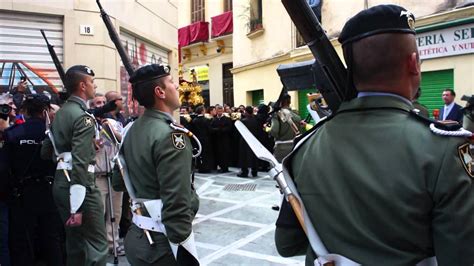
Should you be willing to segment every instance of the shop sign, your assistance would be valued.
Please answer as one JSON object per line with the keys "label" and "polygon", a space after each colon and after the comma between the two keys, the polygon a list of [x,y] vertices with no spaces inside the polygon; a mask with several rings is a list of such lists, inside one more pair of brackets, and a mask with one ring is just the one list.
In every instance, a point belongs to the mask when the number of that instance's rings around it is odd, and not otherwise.
{"label": "shop sign", "polygon": [[192,70],[194,70],[196,73],[197,81],[205,81],[209,80],[209,67],[206,65],[201,65],[203,66],[198,66],[192,67],[191,66],[189,75],[192,76],[191,71]]}
{"label": "shop sign", "polygon": [[417,34],[416,39],[421,59],[427,59],[474,53],[474,24],[467,24],[445,29]]}

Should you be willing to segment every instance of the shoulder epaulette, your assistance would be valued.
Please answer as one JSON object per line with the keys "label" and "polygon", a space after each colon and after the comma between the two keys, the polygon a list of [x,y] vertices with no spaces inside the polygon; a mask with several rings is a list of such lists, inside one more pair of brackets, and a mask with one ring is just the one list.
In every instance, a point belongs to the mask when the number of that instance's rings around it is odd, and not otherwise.
{"label": "shoulder epaulette", "polygon": [[429,126],[430,129],[434,134],[443,136],[464,137],[472,137],[473,133],[461,127],[463,126],[457,122],[443,122],[433,119],[425,117],[412,110],[409,113],[418,120]]}

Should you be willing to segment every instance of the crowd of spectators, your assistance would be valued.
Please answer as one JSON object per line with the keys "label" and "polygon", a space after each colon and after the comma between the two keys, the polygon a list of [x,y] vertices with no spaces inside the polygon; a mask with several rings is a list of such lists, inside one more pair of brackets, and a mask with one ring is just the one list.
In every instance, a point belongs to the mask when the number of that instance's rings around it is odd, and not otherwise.
{"label": "crowd of spectators", "polygon": [[224,173],[229,171],[229,167],[236,167],[241,169],[237,176],[242,177],[248,177],[250,168],[253,177],[258,176],[258,172],[267,172],[269,165],[265,162],[257,159],[247,144],[243,139],[234,126],[235,120],[240,120],[257,138],[269,151],[273,152],[274,141],[273,137],[269,134],[270,109],[267,105],[261,104],[258,106],[244,106],[234,107],[227,105],[217,105],[208,107],[201,105],[194,108],[184,107],[180,108],[180,123],[191,130],[198,138],[202,145],[202,152],[197,161],[196,168],[199,173],[208,173],[215,172]]}

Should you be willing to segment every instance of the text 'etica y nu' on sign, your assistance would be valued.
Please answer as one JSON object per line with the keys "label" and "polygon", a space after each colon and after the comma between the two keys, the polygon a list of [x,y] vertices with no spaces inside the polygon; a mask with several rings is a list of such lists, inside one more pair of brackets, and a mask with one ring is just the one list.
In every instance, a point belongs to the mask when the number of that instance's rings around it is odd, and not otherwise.
{"label": "text 'etica y nu' on sign", "polygon": [[440,30],[417,34],[416,38],[420,56],[421,59],[426,59],[474,53],[474,24],[467,24]]}

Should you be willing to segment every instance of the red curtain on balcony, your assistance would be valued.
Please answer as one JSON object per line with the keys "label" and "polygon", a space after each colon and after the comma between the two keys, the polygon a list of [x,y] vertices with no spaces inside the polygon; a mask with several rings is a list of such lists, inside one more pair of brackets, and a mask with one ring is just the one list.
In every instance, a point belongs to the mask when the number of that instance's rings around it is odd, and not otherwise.
{"label": "red curtain on balcony", "polygon": [[189,25],[178,29],[178,42],[180,47],[187,46],[190,42]]}
{"label": "red curtain on balcony", "polygon": [[181,55],[181,47],[187,46],[190,42],[189,25],[178,29],[178,60],[180,64],[182,58]]}
{"label": "red curtain on balcony", "polygon": [[209,31],[208,22],[201,21],[192,24],[187,27],[189,27],[189,31],[190,43],[201,42],[207,42],[209,38]]}
{"label": "red curtain on balcony", "polygon": [[211,34],[212,38],[222,36],[233,32],[233,15],[231,10],[220,15],[212,17],[211,20],[211,24],[212,29],[211,30]]}

